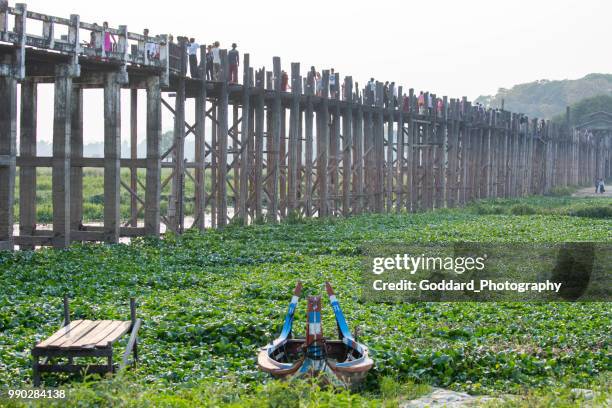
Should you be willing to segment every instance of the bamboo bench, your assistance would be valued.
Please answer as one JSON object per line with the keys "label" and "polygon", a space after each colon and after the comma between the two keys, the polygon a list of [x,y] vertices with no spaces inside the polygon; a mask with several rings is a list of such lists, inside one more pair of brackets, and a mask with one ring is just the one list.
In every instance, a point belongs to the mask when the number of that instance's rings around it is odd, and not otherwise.
{"label": "bamboo bench", "polygon": [[[33,366],[33,380],[34,386],[39,386],[41,382],[41,373],[46,372],[89,373],[105,374],[114,372],[127,365],[129,355],[133,353],[133,366],[138,360],[137,340],[138,331],[142,323],[141,319],[136,318],[136,309],[134,297],[130,299],[130,321],[114,320],[78,320],[70,321],[70,315],[68,299],[65,295],[64,300],[64,318],[63,327],[46,339],[35,345],[32,350]],[[128,332],[130,336],[119,367],[113,363],[113,344],[120,340]],[[107,364],[74,364],[74,357],[107,357]],[[57,364],[52,361],[57,358],[67,358],[68,362],[64,364]],[[39,362],[41,357],[46,359],[43,363]]]}

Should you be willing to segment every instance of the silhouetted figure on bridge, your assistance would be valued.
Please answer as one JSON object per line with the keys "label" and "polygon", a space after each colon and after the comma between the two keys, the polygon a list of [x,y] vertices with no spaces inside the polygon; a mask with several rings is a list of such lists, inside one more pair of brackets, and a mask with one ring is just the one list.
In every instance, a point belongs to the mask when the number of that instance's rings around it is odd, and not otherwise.
{"label": "silhouetted figure on bridge", "polygon": [[187,47],[187,51],[189,59],[190,74],[192,78],[198,78],[199,76],[198,69],[198,65],[197,52],[199,48],[199,44],[196,43],[194,38],[190,38],[189,43]]}
{"label": "silhouetted figure on bridge", "polygon": [[233,42],[232,49],[228,52],[229,74],[229,83],[238,83],[238,75],[239,57],[239,53],[237,49],[237,44]]}

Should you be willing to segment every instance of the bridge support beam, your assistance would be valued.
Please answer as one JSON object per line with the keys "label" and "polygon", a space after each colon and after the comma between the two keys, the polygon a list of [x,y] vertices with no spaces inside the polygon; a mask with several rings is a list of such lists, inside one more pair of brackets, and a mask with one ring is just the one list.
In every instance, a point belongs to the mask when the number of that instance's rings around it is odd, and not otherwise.
{"label": "bridge support beam", "polygon": [[162,119],[161,116],[161,98],[160,77],[153,76],[146,79],[147,117],[146,140],[146,167],[145,212],[145,235],[150,236],[159,236],[160,228],[161,162],[160,148]]}
{"label": "bridge support beam", "polygon": [[120,233],[120,190],[121,186],[120,171],[121,147],[121,129],[120,78],[118,74],[114,73],[110,73],[106,75],[104,87],[104,179],[104,232],[106,241],[112,243],[118,242]]}
{"label": "bridge support beam", "polygon": [[[78,85],[73,85],[72,93],[71,122],[71,135],[70,139],[71,159],[73,161],[83,158],[83,89]],[[71,225],[71,231],[80,230],[83,223],[83,167],[72,166],[70,172],[70,177],[71,181],[70,192],[71,217],[70,221]]]}
{"label": "bridge support beam", "polygon": [[0,180],[3,180],[0,184],[0,249],[13,250],[13,214],[14,194],[16,163],[16,129],[17,107],[17,81],[15,77],[11,76],[0,76],[0,105],[2,105],[0,112]]}
{"label": "bridge support beam", "polygon": [[[36,156],[36,152],[37,136],[36,132],[37,126],[37,83],[31,79],[25,79],[21,85],[21,106],[20,129],[20,157],[24,159],[20,166],[19,189],[19,236],[34,236],[36,229],[36,167],[32,166],[26,162]],[[22,244],[19,249],[26,250],[30,250],[34,249],[34,245]]]}
{"label": "bridge support beam", "polygon": [[328,169],[329,137],[330,133],[329,124],[329,106],[328,95],[329,71],[323,71],[322,86],[322,97],[317,115],[318,126],[317,127],[317,178],[319,198],[318,207],[318,217],[324,217],[328,215]]}
{"label": "bridge support beam", "polygon": [[71,167],[70,150],[71,128],[72,90],[72,65],[58,65],[56,69],[54,92],[53,156],[52,181],[53,221],[53,246],[57,248],[66,248],[70,242],[70,171]]}

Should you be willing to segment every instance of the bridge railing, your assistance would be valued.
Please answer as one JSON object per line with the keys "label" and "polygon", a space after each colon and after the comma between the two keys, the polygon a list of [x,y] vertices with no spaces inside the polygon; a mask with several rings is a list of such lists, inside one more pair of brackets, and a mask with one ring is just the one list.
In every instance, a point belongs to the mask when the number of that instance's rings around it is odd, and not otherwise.
{"label": "bridge railing", "polygon": [[[73,57],[73,63],[77,66],[79,57],[119,62],[123,64],[135,64],[156,69],[162,73],[162,82],[166,82],[169,74],[168,43],[167,35],[154,35],[130,33],[125,25],[115,28],[93,23],[81,22],[79,15],[72,15],[68,18],[57,17],[26,10],[26,4],[18,3],[13,7],[8,6],[8,0],[0,0],[0,42],[11,43],[17,47],[17,58],[15,62],[14,73],[20,79],[25,77],[25,47],[55,51]],[[29,21],[34,22],[42,22],[42,30],[37,33],[27,32],[31,25],[35,27],[41,24],[28,24]],[[57,36],[56,32],[65,31],[67,26],[67,34]]]}

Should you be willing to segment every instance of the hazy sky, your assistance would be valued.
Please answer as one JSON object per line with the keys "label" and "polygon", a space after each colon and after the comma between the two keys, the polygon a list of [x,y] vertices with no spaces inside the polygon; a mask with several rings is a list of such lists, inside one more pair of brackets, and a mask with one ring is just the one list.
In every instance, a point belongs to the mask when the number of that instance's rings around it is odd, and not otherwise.
{"label": "hazy sky", "polygon": [[[468,96],[471,100],[482,94],[495,93],[498,88],[539,79],[575,79],[592,72],[612,72],[612,55],[610,51],[612,4],[610,0],[501,1],[493,0],[454,1],[450,0],[418,1],[379,0],[368,2],[349,2],[312,0],[308,2],[280,1],[149,1],[145,2],[108,0],[100,2],[61,0],[28,0],[28,10],[66,17],[73,13],[80,14],[82,21],[102,23],[105,19],[112,26],[127,25],[129,31],[140,32],[147,26],[152,34],[163,33],[192,36],[201,44],[219,40],[223,48],[236,41],[240,52],[250,52],[252,66],[271,68],[272,56],[280,56],[285,70],[291,62],[301,62],[302,73],[315,64],[317,70],[334,67],[342,76],[350,75],[362,85],[371,76],[383,81],[388,80],[400,85],[451,97]],[[101,94],[86,92],[85,109],[86,141],[102,141]],[[53,96],[48,89],[41,89],[39,103],[49,102]],[[125,137],[128,133],[127,99],[123,101]],[[52,112],[40,113],[43,124],[52,119]],[[171,128],[170,115],[164,117],[164,129]],[[40,132],[40,139],[49,140],[48,132]]]}

